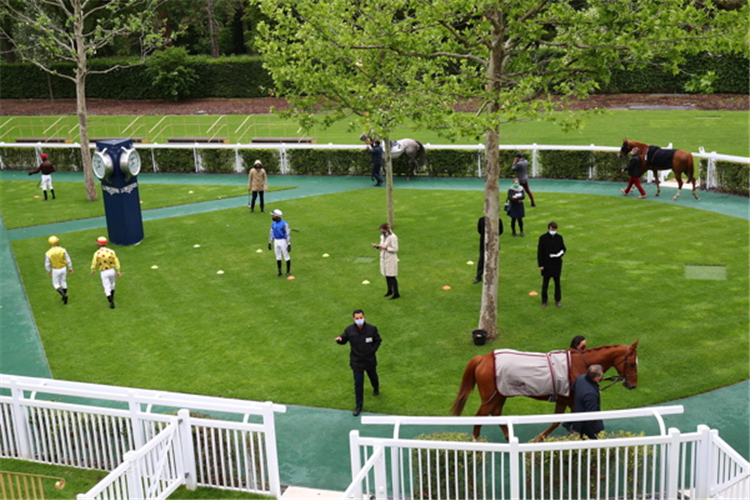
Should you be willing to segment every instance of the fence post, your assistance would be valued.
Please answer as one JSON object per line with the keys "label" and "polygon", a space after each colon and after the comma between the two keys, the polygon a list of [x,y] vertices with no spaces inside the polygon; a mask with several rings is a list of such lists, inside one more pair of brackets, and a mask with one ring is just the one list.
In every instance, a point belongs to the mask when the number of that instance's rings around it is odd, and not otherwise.
{"label": "fence post", "polygon": [[128,493],[127,498],[145,498],[144,492],[142,486],[142,482],[140,472],[138,465],[138,454],[134,451],[129,451],[124,456],[125,462],[128,463],[128,470],[126,476],[127,477]]}
{"label": "fence post", "polygon": [[679,469],[680,447],[680,433],[678,429],[674,428],[670,428],[668,432],[669,436],[669,446],[667,463],[666,486],[666,496],[664,497],[670,499],[677,498],[678,482],[680,473]]}
{"label": "fence post", "polygon": [[136,396],[134,391],[128,391],[128,402],[135,449],[140,449],[145,443],[142,421],[140,418],[140,405],[137,401]]}
{"label": "fence post", "polygon": [[277,442],[277,438],[275,428],[275,421],[273,408],[273,404],[271,401],[264,403],[263,416],[263,421],[265,436],[266,455],[268,462],[267,466],[268,468],[270,494],[278,498],[281,496],[281,491]]}
{"label": "fence post", "polygon": [[14,417],[14,423],[18,449],[20,458],[31,459],[31,448],[29,434],[29,424],[28,413],[24,410],[24,406],[22,402],[24,398],[23,394],[23,390],[17,387],[17,380],[14,376],[10,382],[12,398],[12,409]]}
{"label": "fence post", "polygon": [[377,500],[387,500],[388,498],[387,478],[386,469],[386,461],[385,446],[381,443],[373,450],[375,454],[379,454],[379,458],[374,465],[375,495]]}
{"label": "fence post", "polygon": [[510,445],[509,454],[510,478],[509,477],[510,485],[510,496],[511,500],[516,500],[520,499],[520,470],[519,463],[520,465],[519,441],[517,437],[513,436],[510,440],[509,445]]}
{"label": "fence post", "polygon": [[195,490],[197,486],[197,479],[195,455],[194,445],[192,437],[191,419],[189,410],[185,409],[178,410],[178,424],[181,455],[180,459],[182,462],[185,474],[185,485],[188,490]]}
{"label": "fence post", "polygon": [[536,178],[538,175],[539,168],[538,167],[538,150],[537,145],[535,142],[532,146],[532,177]]}
{"label": "fence post", "polygon": [[[352,481],[356,477],[360,470],[362,465],[360,460],[359,439],[359,431],[355,430],[351,430],[349,436],[350,460],[352,476]],[[353,498],[358,499],[362,499],[362,488],[361,482],[356,485],[352,495]]]}
{"label": "fence post", "polygon": [[695,475],[696,498],[709,498],[709,493],[712,486],[711,481],[711,476],[716,477],[715,470],[715,464],[712,459],[713,453],[713,448],[712,431],[707,425],[699,425],[697,429],[700,436],[700,440],[698,446],[698,454],[696,462]]}

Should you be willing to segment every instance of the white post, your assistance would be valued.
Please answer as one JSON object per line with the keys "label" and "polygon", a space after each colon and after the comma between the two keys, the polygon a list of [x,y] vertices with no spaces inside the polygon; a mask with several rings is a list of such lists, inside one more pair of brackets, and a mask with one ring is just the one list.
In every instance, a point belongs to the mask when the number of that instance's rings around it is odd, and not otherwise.
{"label": "white post", "polygon": [[134,391],[128,391],[128,403],[130,415],[131,425],[133,433],[134,443],[135,449],[140,449],[145,443],[142,422],[139,415],[140,413],[140,405],[137,401]]}
{"label": "white post", "polygon": [[538,176],[538,152],[537,145],[535,142],[532,146],[532,177],[535,177],[534,178]]}
{"label": "white post", "polygon": [[386,466],[385,461],[386,457],[383,443],[377,445],[373,451],[380,456],[374,465],[374,475],[376,500],[388,500],[388,495]]}
{"label": "white post", "polygon": [[[352,476],[352,480],[354,480],[360,471],[362,465],[360,460],[359,439],[359,431],[355,430],[351,430],[349,436],[350,460]],[[356,499],[362,498],[362,488],[361,483],[357,484],[352,492],[352,497]]]}
{"label": "white post", "polygon": [[197,479],[194,444],[192,438],[191,419],[189,410],[185,409],[178,410],[178,424],[181,455],[180,459],[183,465],[185,476],[185,485],[188,490],[195,490],[197,487]]}
{"label": "white post", "polygon": [[478,149],[477,152],[477,166],[478,164],[477,171],[477,175],[480,179],[482,176],[482,153],[483,149]]}
{"label": "white post", "polygon": [[24,398],[23,394],[23,390],[17,387],[17,380],[14,376],[10,382],[12,398],[12,409],[15,423],[17,444],[20,458],[31,459],[31,448],[28,428],[29,426],[28,415],[24,408],[23,402]]}
{"label": "white post", "polygon": [[698,449],[695,472],[695,478],[696,498],[709,498],[709,494],[711,487],[711,476],[715,477],[715,464],[712,458],[713,454],[712,431],[707,425],[699,425],[697,429],[700,436],[700,440],[698,444]]}
{"label": "white post", "polygon": [[281,496],[281,491],[277,442],[277,438],[275,430],[275,420],[272,402],[265,402],[263,410],[263,421],[265,436],[266,455],[268,461],[267,465],[268,469],[269,479],[270,494],[277,498]]}
{"label": "white post", "polygon": [[679,442],[680,433],[678,429],[674,428],[669,428],[669,444],[666,480],[666,494],[665,498],[673,499],[678,498],[677,495],[679,474],[680,440]]}
{"label": "white post", "polygon": [[131,451],[124,455],[125,462],[127,462],[129,466],[126,474],[126,478],[128,487],[128,498],[134,499],[139,498],[145,498],[144,492],[142,486],[141,476],[137,461],[137,452]]}
{"label": "white post", "polygon": [[520,469],[519,465],[520,461],[519,450],[519,441],[517,437],[511,437],[509,443],[510,447],[509,454],[510,476],[509,480],[510,482],[510,496],[511,500],[520,500]]}

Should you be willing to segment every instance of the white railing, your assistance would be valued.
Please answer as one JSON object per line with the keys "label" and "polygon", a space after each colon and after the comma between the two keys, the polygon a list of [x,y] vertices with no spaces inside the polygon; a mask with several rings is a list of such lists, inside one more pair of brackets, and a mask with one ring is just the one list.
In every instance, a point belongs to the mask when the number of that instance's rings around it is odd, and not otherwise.
{"label": "white railing", "polygon": [[[394,436],[390,439],[360,437],[358,430],[350,433],[352,483],[341,498],[347,499],[373,496],[378,499],[484,499],[667,498],[705,498],[746,499],[750,477],[750,464],[719,438],[717,432],[700,425],[695,433],[682,434],[676,429],[666,430],[661,415],[683,412],[681,406],[579,414],[509,417],[363,417],[362,424],[394,424]],[[599,440],[577,440],[521,444],[513,432],[514,425],[600,419],[605,420],[642,417],[654,416],[659,426],[659,435]],[[487,425],[500,424],[509,425],[509,443],[462,442],[403,439],[398,436],[402,425],[438,425],[443,428],[477,424]]]}
{"label": "white railing", "polygon": [[[152,143],[136,144],[137,150],[150,150],[154,173],[159,171],[154,151],[158,149],[189,149],[193,151],[195,173],[203,172],[202,157],[198,151],[206,149],[220,149],[233,150],[235,154],[234,165],[235,172],[239,173],[244,172],[245,164],[239,150],[266,149],[275,149],[279,151],[281,173],[286,174],[292,172],[287,152],[294,149],[341,150],[363,149],[361,144],[348,145],[285,143],[240,143],[232,144],[195,142],[191,144],[170,143],[164,144]],[[500,145],[499,150],[520,151],[531,151],[529,176],[538,177],[541,167],[538,152],[552,150],[605,152],[620,152],[620,147],[589,145],[543,145],[533,144]],[[715,163],[721,161],[750,164],[750,157],[745,157],[719,154],[715,152],[707,153],[701,146],[698,153],[692,153],[695,157],[708,159],[706,188],[712,189],[718,186]],[[33,148],[37,156],[45,150],[58,148],[63,149],[80,148],[80,144],[32,143],[8,143],[0,142],[0,168],[5,168],[2,159],[2,149],[11,147],[16,148]],[[477,152],[477,176],[482,177],[482,154],[484,150],[484,144],[458,145],[435,145],[427,143],[424,149],[443,150],[468,150]],[[659,171],[660,183],[669,176],[670,170]],[[589,167],[589,178],[594,180],[596,167],[592,163]],[[654,182],[653,172],[647,171],[647,182]],[[672,148],[671,142],[665,148]],[[95,143],[90,143],[91,148],[95,147]]]}
{"label": "white railing", "polygon": [[[183,479],[188,488],[194,489],[197,485],[218,488],[232,489],[279,496],[281,492],[274,414],[286,412],[285,406],[275,404],[90,384],[0,374],[0,388],[10,391],[10,395],[0,394],[0,457],[14,458],[68,466],[110,471],[122,466],[130,452],[140,452],[173,421],[174,417],[154,410],[179,414],[179,459],[185,472]],[[238,421],[194,417],[188,410],[195,410],[233,414]]]}
{"label": "white railing", "polygon": [[87,493],[77,495],[77,500],[124,499],[150,499],[159,500],[168,498],[172,492],[185,483],[181,449],[179,436],[178,419],[174,417],[167,427],[140,449],[125,453],[125,461]]}

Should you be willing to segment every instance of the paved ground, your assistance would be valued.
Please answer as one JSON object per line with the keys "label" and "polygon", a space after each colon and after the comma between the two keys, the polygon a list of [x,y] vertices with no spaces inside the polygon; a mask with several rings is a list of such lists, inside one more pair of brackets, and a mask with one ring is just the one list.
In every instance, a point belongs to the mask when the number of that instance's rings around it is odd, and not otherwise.
{"label": "paved ground", "polygon": [[[348,431],[355,429],[368,436],[391,436],[391,426],[364,426],[347,411],[292,406],[288,406],[287,413],[278,416],[277,424],[282,484],[343,492],[350,480],[348,449]],[[51,376],[31,310],[19,278],[9,241],[107,226],[104,217],[6,231],[0,220],[0,340],[0,365],[3,373],[43,377]],[[720,431],[720,435],[745,457],[750,457],[750,380],[733,386],[668,404],[682,404],[685,408],[685,414],[665,417],[666,425],[688,433],[702,423]],[[368,185],[366,179],[354,177],[299,177],[273,176],[270,182],[275,185],[297,186],[297,188],[273,193],[273,200],[284,200],[358,189]],[[686,192],[677,203],[671,200],[674,189],[663,188],[664,194],[659,198],[650,198],[642,202],[670,203],[750,220],[749,199],[715,193],[700,192],[701,200],[697,202]],[[534,192],[572,192],[610,196],[621,196],[618,183],[575,181],[533,180]],[[243,197],[144,211],[144,221],[244,206],[247,199]],[[243,184],[247,181],[243,175],[143,174],[140,182],[188,184]],[[410,181],[398,178],[395,183],[396,188],[466,190],[483,190],[482,179],[418,179]],[[644,430],[652,434],[656,429],[655,423],[640,421],[614,421],[612,426],[636,432]],[[55,182],[82,182],[82,174],[63,172],[56,174]],[[24,172],[0,171],[0,180],[18,179],[29,180]],[[405,438],[432,431],[426,428],[405,427],[400,434]],[[520,439],[529,439],[538,433],[542,428],[530,426],[519,430]],[[502,441],[499,429],[485,427],[482,432],[492,441]],[[303,498],[324,498],[317,494]]]}

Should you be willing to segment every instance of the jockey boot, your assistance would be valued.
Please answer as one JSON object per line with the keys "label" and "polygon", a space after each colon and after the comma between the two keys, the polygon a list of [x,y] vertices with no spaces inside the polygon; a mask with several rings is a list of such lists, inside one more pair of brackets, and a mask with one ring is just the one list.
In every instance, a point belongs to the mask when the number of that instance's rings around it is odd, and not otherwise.
{"label": "jockey boot", "polygon": [[114,309],[115,307],[114,301],[112,295],[109,295],[108,294],[107,299],[109,303],[109,308]]}
{"label": "jockey boot", "polygon": [[277,260],[277,277],[281,277],[282,275],[281,264],[282,266],[281,260]]}
{"label": "jockey boot", "polygon": [[64,288],[66,289],[63,289],[63,303],[65,304],[69,303],[68,302],[67,288]]}
{"label": "jockey boot", "polygon": [[67,297],[63,289],[61,288],[57,288],[56,291],[61,295],[63,303],[67,303]]}
{"label": "jockey boot", "polygon": [[47,191],[45,190],[43,190],[44,198],[45,202],[48,198]]}
{"label": "jockey boot", "polygon": [[54,191],[54,189],[51,189],[50,191],[52,195],[52,199],[56,199]]}
{"label": "jockey boot", "polygon": [[290,277],[291,275],[290,271],[291,267],[291,260],[287,260],[289,261],[286,261],[286,277]]}

